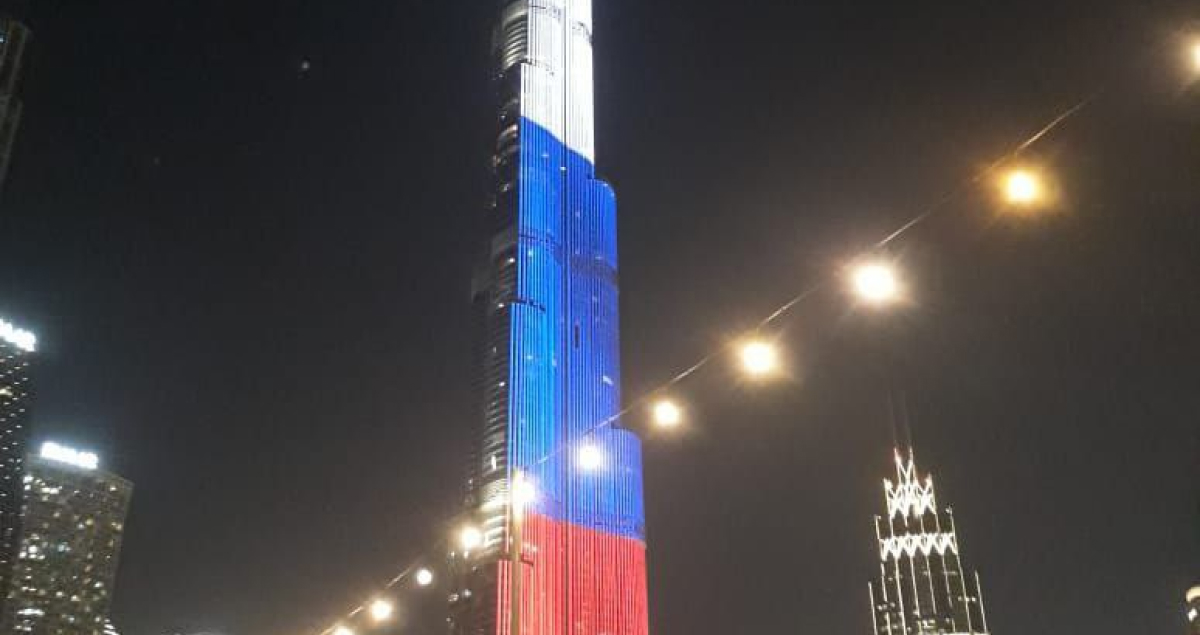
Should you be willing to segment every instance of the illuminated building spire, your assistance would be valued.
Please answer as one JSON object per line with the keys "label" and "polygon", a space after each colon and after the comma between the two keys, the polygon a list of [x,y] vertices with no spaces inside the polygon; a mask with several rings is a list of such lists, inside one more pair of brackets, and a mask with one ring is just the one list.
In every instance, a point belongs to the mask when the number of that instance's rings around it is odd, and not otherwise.
{"label": "illuminated building spire", "polygon": [[987,635],[989,631],[977,574],[966,575],[962,566],[959,543],[952,510],[948,507],[939,509],[932,475],[922,478],[916,467],[914,454],[911,448],[905,453],[897,449],[895,455],[896,480],[883,480],[887,517],[876,517],[875,524],[880,560],[880,578],[869,586],[875,635]]}

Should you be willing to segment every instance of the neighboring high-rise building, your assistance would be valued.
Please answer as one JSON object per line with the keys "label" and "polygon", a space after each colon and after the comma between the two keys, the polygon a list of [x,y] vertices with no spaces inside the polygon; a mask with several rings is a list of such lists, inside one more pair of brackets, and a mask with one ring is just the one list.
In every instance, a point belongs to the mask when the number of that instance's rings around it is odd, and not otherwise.
{"label": "neighboring high-rise building", "polygon": [[969,576],[964,573],[953,513],[949,507],[939,508],[932,477],[920,478],[911,448],[906,458],[897,450],[894,458],[898,482],[884,481],[887,517],[877,517],[875,522],[880,559],[880,578],[869,586],[875,635],[985,635],[989,632],[977,573]]}
{"label": "neighboring high-rise building", "polygon": [[1187,593],[1185,597],[1186,603],[1186,616],[1189,626],[1189,633],[1192,635],[1200,635],[1200,584],[1191,588]]}
{"label": "neighboring high-rise building", "polygon": [[0,16],[0,190],[6,181],[16,136],[22,117],[23,103],[18,94],[26,47],[31,37],[30,30],[21,22],[10,16]]}
{"label": "neighboring high-rise building", "polygon": [[[495,77],[499,100],[494,166],[495,198],[488,212],[485,256],[474,280],[473,299],[477,317],[481,423],[471,455],[466,498],[467,514],[479,529],[483,544],[468,554],[457,553],[456,564],[464,573],[458,591],[451,596],[452,631],[458,635],[644,635],[648,629],[641,454],[639,438],[615,421],[620,405],[616,207],[612,189],[596,177],[594,166],[592,0],[502,0],[494,33]],[[510,493],[519,474],[534,492],[518,524],[511,521]],[[519,525],[521,539],[514,541],[508,530]],[[520,611],[508,610],[514,597],[520,602]],[[513,577],[513,554],[520,572]]]}
{"label": "neighboring high-rise building", "polygon": [[39,454],[28,457],[25,479],[26,500],[19,556],[2,625],[5,633],[26,633],[34,635],[104,635],[108,620],[126,517],[132,494],[132,483],[118,476],[100,469],[98,457],[92,453],[79,451],[53,443],[45,443]]}
{"label": "neighboring high-rise building", "polygon": [[29,437],[29,413],[32,397],[30,370],[31,359],[36,347],[36,336],[0,318],[0,616],[5,604],[5,592],[9,587],[19,543],[23,494],[22,478],[24,473],[24,460]]}

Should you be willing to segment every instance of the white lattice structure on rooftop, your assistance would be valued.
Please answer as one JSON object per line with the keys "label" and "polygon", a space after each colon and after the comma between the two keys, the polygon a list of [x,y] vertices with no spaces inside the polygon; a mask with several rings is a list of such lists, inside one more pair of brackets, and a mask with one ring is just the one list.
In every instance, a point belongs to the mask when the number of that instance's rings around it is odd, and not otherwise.
{"label": "white lattice structure on rooftop", "polygon": [[969,578],[964,574],[959,554],[959,544],[952,512],[949,508],[939,509],[932,477],[920,478],[912,451],[905,457],[898,449],[895,455],[897,481],[884,480],[887,517],[877,517],[875,522],[880,559],[880,579],[870,585],[874,635],[989,635],[977,573]]}

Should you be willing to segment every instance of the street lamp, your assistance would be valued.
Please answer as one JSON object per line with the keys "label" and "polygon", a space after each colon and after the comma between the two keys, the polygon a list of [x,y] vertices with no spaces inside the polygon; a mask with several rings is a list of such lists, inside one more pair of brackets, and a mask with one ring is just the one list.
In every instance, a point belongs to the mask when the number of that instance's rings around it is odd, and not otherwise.
{"label": "street lamp", "polygon": [[369,608],[369,613],[372,619],[376,622],[386,621],[392,617],[394,613],[394,605],[389,601],[382,599],[376,599],[371,604]]}
{"label": "street lamp", "polygon": [[766,376],[776,370],[778,363],[776,350],[772,345],[760,340],[752,340],[743,345],[741,351],[741,358],[743,369],[750,375],[756,377]]}
{"label": "street lamp", "polygon": [[852,281],[855,294],[859,299],[871,305],[882,306],[896,301],[899,296],[899,285],[895,272],[890,265],[878,262],[871,262],[861,264],[855,267],[852,273]]}
{"label": "street lamp", "polygon": [[337,626],[333,631],[332,635],[355,635],[353,630],[345,626]]}
{"label": "street lamp", "polygon": [[679,406],[672,401],[667,399],[663,399],[656,402],[653,407],[653,415],[655,424],[659,427],[664,428],[673,428],[678,426],[682,421],[683,414]]}
{"label": "street lamp", "polygon": [[434,574],[429,568],[420,568],[415,575],[415,581],[419,586],[424,587],[431,585],[434,579]]}
{"label": "street lamp", "polygon": [[605,459],[603,451],[597,446],[590,444],[584,444],[577,450],[577,463],[579,468],[586,472],[594,472],[601,469],[604,465]]}
{"label": "street lamp", "polygon": [[1200,38],[1192,43],[1190,53],[1191,51],[1191,58],[1193,67],[1196,72],[1200,74]]}
{"label": "street lamp", "polygon": [[473,526],[468,526],[461,529],[459,536],[459,541],[463,550],[468,552],[482,545],[484,538],[482,532],[477,528]]}
{"label": "street lamp", "polygon": [[1027,208],[1035,205],[1043,199],[1045,193],[1042,179],[1033,171],[1026,169],[1014,169],[1005,176],[1002,183],[1004,196],[1007,202],[1014,206]]}

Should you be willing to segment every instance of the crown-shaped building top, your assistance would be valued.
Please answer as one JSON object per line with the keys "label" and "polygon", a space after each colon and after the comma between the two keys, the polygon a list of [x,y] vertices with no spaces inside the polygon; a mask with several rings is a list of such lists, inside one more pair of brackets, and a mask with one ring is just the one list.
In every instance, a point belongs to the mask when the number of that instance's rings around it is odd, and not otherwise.
{"label": "crown-shaped building top", "polygon": [[910,447],[905,453],[898,449],[895,453],[896,481],[884,480],[887,517],[877,517],[875,522],[880,559],[880,579],[870,585],[874,629],[875,635],[985,635],[989,633],[977,575],[965,576],[959,554],[959,544],[952,512],[949,508],[939,509],[933,479],[918,472],[913,451]]}

